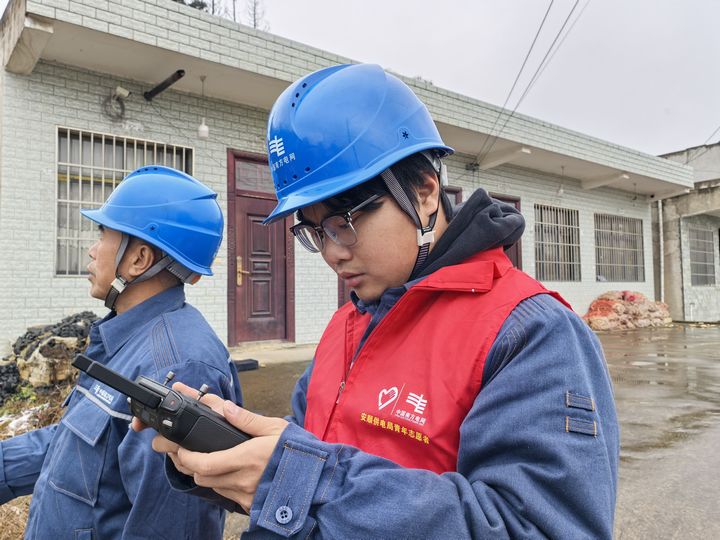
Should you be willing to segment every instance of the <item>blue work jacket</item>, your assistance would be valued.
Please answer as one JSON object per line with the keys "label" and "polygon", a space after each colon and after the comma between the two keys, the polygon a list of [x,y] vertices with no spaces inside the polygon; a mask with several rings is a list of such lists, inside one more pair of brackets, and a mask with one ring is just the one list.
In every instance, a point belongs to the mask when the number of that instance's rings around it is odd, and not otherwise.
{"label": "blue work jacket", "polygon": [[[156,433],[152,428],[137,434],[128,428],[131,416],[125,396],[81,372],[77,385],[66,401],[67,410],[58,424],[21,435],[0,443],[0,504],[20,495],[33,494],[25,538],[38,539],[221,539],[224,522],[224,510],[209,502],[170,489],[165,478],[163,457],[152,450],[151,441]],[[229,359],[228,352],[199,311],[185,303],[183,286],[164,291],[118,316],[112,313],[91,327],[88,356],[131,379],[144,375],[162,382],[169,370],[175,372],[177,379],[197,388],[206,382],[214,393],[239,402],[242,398],[236,369]]]}
{"label": "blue work jacket", "polygon": [[[483,375],[483,385],[460,429],[457,472],[438,474],[425,470],[403,468],[395,463],[346,445],[322,442],[303,428],[312,364],[298,382],[293,396],[291,424],[284,430],[260,482],[250,512],[250,527],[242,538],[328,538],[361,539],[416,538],[430,539],[503,538],[608,539],[612,537],[619,453],[619,432],[611,384],[599,341],[580,318],[549,295],[539,295],[523,301],[509,315],[488,354]],[[400,288],[387,290],[378,305],[370,307],[373,319],[367,333],[371,332],[404,291]],[[452,370],[452,358],[437,358]]]}

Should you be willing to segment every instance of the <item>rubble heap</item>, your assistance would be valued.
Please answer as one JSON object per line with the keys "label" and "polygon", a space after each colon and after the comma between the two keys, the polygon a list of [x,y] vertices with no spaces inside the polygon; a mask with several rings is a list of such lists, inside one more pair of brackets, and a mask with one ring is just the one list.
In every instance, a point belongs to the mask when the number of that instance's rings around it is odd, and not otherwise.
{"label": "rubble heap", "polygon": [[0,361],[0,403],[10,394],[14,392],[20,381],[26,381],[34,387],[45,387],[74,379],[76,372],[70,365],[74,356],[85,349],[91,324],[98,318],[93,312],[85,311],[65,318],[53,325],[30,328],[13,343],[13,353]]}
{"label": "rubble heap", "polygon": [[611,330],[666,326],[672,323],[667,304],[649,300],[642,293],[631,291],[609,291],[596,298],[592,303],[583,318],[593,330]]}
{"label": "rubble heap", "polygon": [[2,405],[9,396],[15,393],[16,389],[19,384],[20,380],[19,374],[16,363],[10,362],[0,361],[0,405]]}

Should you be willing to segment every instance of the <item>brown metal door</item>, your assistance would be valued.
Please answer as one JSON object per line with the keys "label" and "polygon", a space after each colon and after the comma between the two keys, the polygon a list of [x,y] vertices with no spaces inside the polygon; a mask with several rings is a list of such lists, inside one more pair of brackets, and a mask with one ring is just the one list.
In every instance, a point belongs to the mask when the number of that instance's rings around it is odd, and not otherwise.
{"label": "brown metal door", "polygon": [[274,200],[239,195],[236,200],[235,211],[236,241],[235,252],[236,340],[240,342],[287,338],[286,323],[285,294],[286,273],[284,220],[269,226],[262,225],[262,221],[272,210],[276,204]]}
{"label": "brown metal door", "polygon": [[294,317],[294,256],[292,239],[288,229],[292,222],[292,216],[269,226],[262,225],[262,221],[274,208],[277,201],[272,191],[273,187],[266,156],[229,149],[228,154],[228,322],[228,341],[231,346],[243,342],[281,339],[291,341],[295,340]]}

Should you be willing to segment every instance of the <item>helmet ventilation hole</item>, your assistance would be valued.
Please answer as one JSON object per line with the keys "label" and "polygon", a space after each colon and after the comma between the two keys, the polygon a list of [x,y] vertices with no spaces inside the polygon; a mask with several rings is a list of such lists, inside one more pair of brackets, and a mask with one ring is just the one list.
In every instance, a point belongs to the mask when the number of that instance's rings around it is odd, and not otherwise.
{"label": "helmet ventilation hole", "polygon": [[306,173],[310,172],[311,168],[310,167],[306,167],[305,170]]}

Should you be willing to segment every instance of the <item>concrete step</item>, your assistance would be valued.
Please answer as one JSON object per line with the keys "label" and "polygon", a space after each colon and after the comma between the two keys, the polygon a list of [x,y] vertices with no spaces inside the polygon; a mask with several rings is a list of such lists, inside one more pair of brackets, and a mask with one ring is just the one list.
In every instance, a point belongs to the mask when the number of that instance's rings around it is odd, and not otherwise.
{"label": "concrete step", "polygon": [[235,361],[250,359],[258,360],[259,365],[289,362],[309,361],[313,359],[315,350],[317,344],[298,344],[286,342],[257,342],[253,344],[244,344],[238,347],[233,347],[229,349],[231,358]]}

